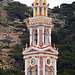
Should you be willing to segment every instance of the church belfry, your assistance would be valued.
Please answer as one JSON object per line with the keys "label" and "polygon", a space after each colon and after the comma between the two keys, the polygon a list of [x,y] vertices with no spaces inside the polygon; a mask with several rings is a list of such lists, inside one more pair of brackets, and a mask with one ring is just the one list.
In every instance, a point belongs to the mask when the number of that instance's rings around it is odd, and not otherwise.
{"label": "church belfry", "polygon": [[28,48],[26,43],[26,48],[24,49],[23,47],[23,52],[21,53],[25,56],[23,57],[25,61],[25,75],[57,75],[57,65],[58,51],[58,47],[56,50],[55,43],[53,47],[52,48],[51,41],[51,31],[54,25],[52,23],[52,17],[48,17],[48,10],[49,4],[47,4],[46,0],[34,0],[36,1],[32,4],[33,12],[33,18],[32,16],[31,18],[29,14],[29,22],[27,24],[28,29],[29,27],[30,35],[30,48],[29,46]]}

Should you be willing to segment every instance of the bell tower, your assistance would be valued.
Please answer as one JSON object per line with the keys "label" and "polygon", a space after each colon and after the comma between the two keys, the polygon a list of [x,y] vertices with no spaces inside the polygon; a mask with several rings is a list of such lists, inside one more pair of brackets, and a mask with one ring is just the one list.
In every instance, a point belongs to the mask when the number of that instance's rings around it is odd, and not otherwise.
{"label": "bell tower", "polygon": [[33,12],[33,16],[32,18],[29,14],[29,22],[27,24],[28,29],[29,27],[30,35],[30,48],[29,46],[28,48],[26,43],[26,48],[24,49],[23,47],[23,52],[21,53],[25,56],[23,57],[25,61],[25,75],[57,75],[57,65],[58,51],[58,47],[56,50],[55,43],[53,47],[52,48],[51,41],[51,29],[52,29],[54,25],[52,23],[52,17],[50,16],[49,18],[47,14],[48,14],[48,10],[49,4],[47,4],[46,0],[34,0],[36,1],[32,4]]}

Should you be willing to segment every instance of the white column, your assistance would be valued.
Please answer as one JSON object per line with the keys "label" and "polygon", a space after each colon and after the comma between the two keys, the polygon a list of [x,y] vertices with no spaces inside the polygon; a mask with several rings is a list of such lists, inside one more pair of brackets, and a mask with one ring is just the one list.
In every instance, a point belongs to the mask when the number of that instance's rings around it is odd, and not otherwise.
{"label": "white column", "polygon": [[26,58],[25,61],[25,75],[27,75],[27,63],[28,63]]}
{"label": "white column", "polygon": [[37,17],[39,14],[39,7],[37,7]]}
{"label": "white column", "polygon": [[38,0],[38,4],[39,2],[39,0]]}
{"label": "white column", "polygon": [[32,28],[30,28],[30,45],[31,47],[32,39]]}
{"label": "white column", "polygon": [[40,75],[40,68],[39,70],[40,66],[40,60],[38,56],[38,75]]}
{"label": "white column", "polygon": [[51,28],[49,28],[49,40],[51,46]]}
{"label": "white column", "polygon": [[44,2],[44,0],[43,0],[43,4]]}
{"label": "white column", "polygon": [[43,75],[45,75],[45,58],[43,56]]}
{"label": "white column", "polygon": [[47,17],[47,12],[48,8],[46,8],[46,15]]}
{"label": "white column", "polygon": [[35,8],[33,8],[33,16],[35,16]]}
{"label": "white column", "polygon": [[57,75],[57,66],[56,62],[57,62],[55,58],[54,61],[54,75]]}
{"label": "white column", "polygon": [[35,29],[33,32],[33,45],[35,45]]}
{"label": "white column", "polygon": [[44,17],[44,7],[42,7],[42,14]]}
{"label": "white column", "polygon": [[39,28],[37,28],[38,40],[37,38],[38,42],[37,40],[38,43],[37,44],[39,47]]}

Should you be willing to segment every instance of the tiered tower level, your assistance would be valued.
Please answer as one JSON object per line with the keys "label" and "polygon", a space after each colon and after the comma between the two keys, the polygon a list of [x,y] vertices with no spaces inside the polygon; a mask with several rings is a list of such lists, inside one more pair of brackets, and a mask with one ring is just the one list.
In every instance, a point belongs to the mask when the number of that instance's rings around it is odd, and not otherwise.
{"label": "tiered tower level", "polygon": [[28,48],[26,43],[26,48],[24,49],[23,47],[23,52],[21,53],[25,56],[23,57],[25,61],[25,75],[57,75],[57,65],[56,61],[57,63],[58,53],[58,49],[55,48],[55,43],[53,48],[51,45],[51,29],[52,29],[54,25],[52,23],[52,19],[51,15],[49,18],[47,14],[48,14],[48,10],[49,4],[47,4],[46,0],[34,0],[36,1],[32,4],[33,12],[33,18],[32,16],[31,18],[29,14],[29,21],[27,24],[28,27],[30,32],[30,48],[29,46]]}

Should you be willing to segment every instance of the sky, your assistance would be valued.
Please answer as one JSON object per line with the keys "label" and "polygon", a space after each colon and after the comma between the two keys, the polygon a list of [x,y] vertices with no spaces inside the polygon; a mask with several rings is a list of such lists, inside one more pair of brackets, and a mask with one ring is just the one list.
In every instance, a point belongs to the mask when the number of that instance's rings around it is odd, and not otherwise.
{"label": "sky", "polygon": [[[68,3],[69,4],[73,2],[74,1],[75,3],[75,0],[47,0],[47,3],[51,4],[48,6],[51,8],[52,8],[56,6],[60,6],[60,4],[64,3]],[[35,1],[33,0],[13,0],[15,1],[19,1],[21,3],[25,4],[29,6],[31,6],[31,4]]]}

